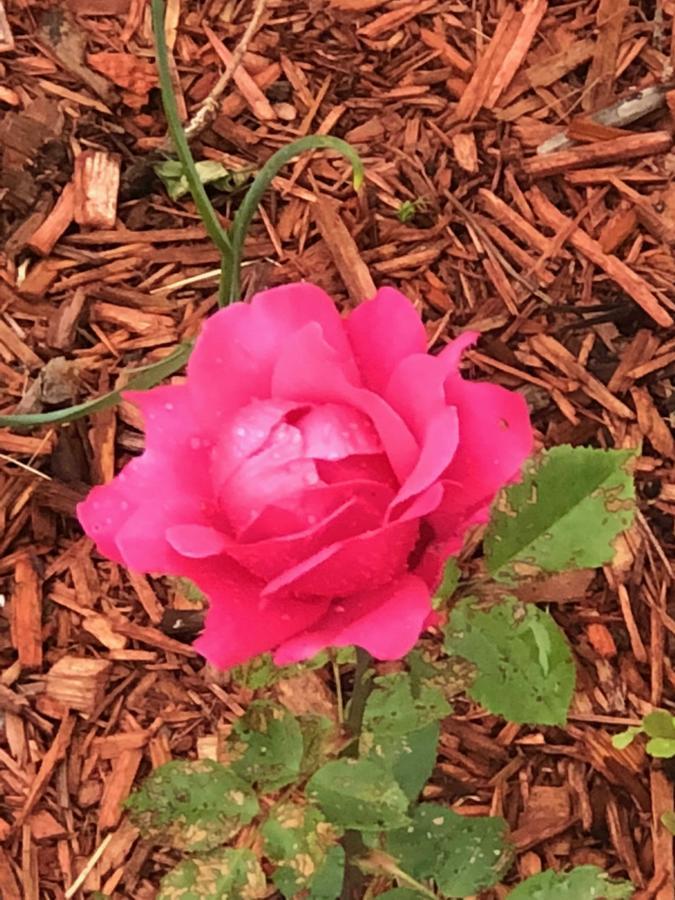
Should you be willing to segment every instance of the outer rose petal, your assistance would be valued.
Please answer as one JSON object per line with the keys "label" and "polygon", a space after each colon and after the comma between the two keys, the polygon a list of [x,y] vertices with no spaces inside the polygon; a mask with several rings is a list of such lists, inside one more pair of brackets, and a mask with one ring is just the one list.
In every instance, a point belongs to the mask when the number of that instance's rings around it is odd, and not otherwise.
{"label": "outer rose petal", "polygon": [[345,327],[365,385],[378,393],[382,393],[393,370],[403,358],[413,353],[424,353],[426,346],[426,332],[419,316],[408,299],[396,290],[386,287],[379,290],[374,299],[360,304],[348,317]]}
{"label": "outer rose petal", "polygon": [[400,417],[381,397],[369,390],[357,387],[349,380],[347,371],[323,338],[320,330],[316,324],[310,323],[292,337],[278,359],[272,381],[272,392],[275,397],[303,402],[331,402],[351,406],[370,417],[378,433],[390,462],[399,479],[403,480],[413,468],[420,451],[412,435]]}
{"label": "outer rose petal", "polygon": [[458,411],[460,437],[459,446],[451,463],[443,474],[443,481],[447,482],[444,500],[438,510],[430,516],[430,523],[441,537],[463,532],[475,519],[475,514],[489,506],[498,490],[517,476],[524,461],[532,452],[533,436],[527,407],[523,396],[492,384],[467,382],[456,376],[446,381],[446,398]]}
{"label": "outer rose petal", "polygon": [[215,565],[195,580],[210,602],[203,634],[194,643],[195,649],[214,665],[222,669],[230,668],[276,647],[294,635],[314,625],[325,613],[329,605],[327,600],[308,601],[289,598],[280,598],[271,603],[267,600],[261,600],[260,591],[261,583],[235,564],[224,560],[219,566]]}
{"label": "outer rose petal", "polygon": [[433,485],[447,467],[454,456],[460,440],[457,411],[452,407],[446,407],[437,412],[428,422],[419,459],[394,500],[393,505],[404,502]]}
{"label": "outer rose petal", "polygon": [[360,592],[334,604],[316,626],[286,641],[277,650],[274,658],[277,665],[285,665],[310,658],[325,647],[355,645],[362,647],[379,659],[399,659],[410,650],[419,636],[431,611],[430,591],[424,581],[414,575],[406,574],[399,580],[371,590]]}
{"label": "outer rose petal", "polygon": [[252,399],[270,397],[270,380],[276,359],[291,336],[309,322],[315,322],[325,339],[352,374],[356,375],[356,368],[340,317],[331,298],[319,288],[311,284],[297,283],[274,288],[256,295],[249,304],[236,303],[214,314],[204,324],[188,365],[188,383],[196,413],[210,433],[217,435],[224,420]]}
{"label": "outer rose petal", "polygon": [[95,541],[100,552],[119,563],[123,562],[116,540],[118,533],[148,498],[161,498],[175,506],[189,504],[190,508],[202,502],[206,503],[211,493],[209,470],[209,444],[193,415],[185,385],[170,385],[143,392],[128,392],[123,395],[142,410],[146,427],[146,448],[141,456],[128,463],[113,481],[103,486],[94,487],[85,500],[77,508],[78,517],[86,533]]}

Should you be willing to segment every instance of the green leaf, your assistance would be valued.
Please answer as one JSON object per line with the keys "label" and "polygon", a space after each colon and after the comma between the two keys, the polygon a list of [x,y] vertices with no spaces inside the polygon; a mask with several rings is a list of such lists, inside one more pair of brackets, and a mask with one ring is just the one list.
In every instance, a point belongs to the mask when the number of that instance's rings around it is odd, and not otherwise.
{"label": "green leaf", "polygon": [[618,882],[610,881],[608,877],[599,867],[585,864],[566,873],[557,873],[553,871],[544,872],[531,877],[514,889],[509,895],[509,900],[583,900],[628,900],[634,895],[634,887],[627,881]]}
{"label": "green leaf", "polygon": [[404,671],[390,675],[382,676],[374,679],[375,686],[367,701],[363,719],[363,730],[374,734],[377,740],[383,740],[417,731],[429,724],[444,718],[451,713],[452,709],[439,688],[422,683],[418,685],[418,692],[413,697],[413,682],[410,675]]}
{"label": "green leaf", "polygon": [[[211,160],[203,160],[195,163],[195,170],[200,181],[204,185],[211,184],[222,191],[232,191],[244,185],[250,178],[251,170],[234,171],[226,168],[222,163]],[[163,182],[168,194],[172,200],[177,200],[190,193],[190,186],[183,167],[179,160],[167,160],[154,165],[154,171]]]}
{"label": "green leaf", "polygon": [[237,721],[228,740],[227,746],[231,769],[243,779],[263,793],[277,790],[295,781],[300,773],[304,750],[302,731],[297,719],[280,706],[264,701],[256,701],[250,705],[243,717]]}
{"label": "green leaf", "polygon": [[380,759],[392,772],[395,779],[410,801],[415,800],[431,775],[436,764],[440,727],[439,723],[435,722],[420,730],[391,739],[386,743],[375,746],[371,752],[371,758]]}
{"label": "green leaf", "polygon": [[432,599],[432,603],[435,609],[439,608],[442,604],[451,598],[455,592],[458,586],[461,574],[457,561],[454,557],[450,557],[446,562],[441,583]]}
{"label": "green leaf", "polygon": [[396,858],[400,869],[417,880],[433,878],[442,893],[452,897],[464,897],[475,894],[498,883],[511,861],[511,847],[507,840],[507,825],[503,819],[495,817],[464,817],[439,804],[425,803],[416,808],[412,825],[387,835],[387,851]]}
{"label": "green leaf", "polygon": [[[247,686],[254,691],[274,684],[281,679],[289,678],[303,670],[323,668],[330,660],[330,654],[326,651],[322,651],[314,657],[300,664],[278,667],[273,661],[272,655],[268,653],[262,654],[239,666],[233,668],[230,673],[233,683]],[[338,665],[353,663],[355,654],[353,646],[335,649],[335,660]]]}
{"label": "green leaf", "polygon": [[193,342],[185,342],[177,347],[170,355],[155,363],[132,371],[125,386],[102,396],[67,408],[44,413],[32,414],[6,415],[0,416],[0,427],[21,428],[30,428],[48,424],[65,424],[110,407],[120,402],[122,390],[146,390],[156,385],[165,378],[173,374],[183,367],[191,354]]}
{"label": "green leaf", "polygon": [[612,561],[613,543],[618,535],[630,526],[635,512],[635,488],[627,466],[633,457],[632,451],[601,450],[587,447],[557,446],[526,465],[522,481],[505,489],[498,500],[485,539],[485,551],[488,568],[493,576],[505,579],[548,572],[561,572],[574,569],[599,567]]}
{"label": "green leaf", "polygon": [[416,681],[407,672],[375,678],[375,687],[369,698],[365,709],[360,744],[360,755],[380,763],[390,770],[409,800],[415,800],[435,766],[439,730],[438,721],[451,713],[451,708],[440,688],[421,681]]}
{"label": "green leaf", "polygon": [[665,710],[655,710],[644,716],[642,727],[645,733],[651,738],[663,738],[671,741],[675,740],[675,718]]}
{"label": "green leaf", "polygon": [[326,763],[312,776],[307,785],[307,796],[319,805],[330,822],[342,828],[366,831],[384,831],[402,827],[409,821],[406,814],[408,799],[386,767],[367,759],[356,760],[344,758]]}
{"label": "green leaf", "polygon": [[336,722],[323,715],[300,715],[297,719],[302,734],[303,746],[303,752],[300,767],[301,776],[307,777],[319,768],[327,758],[335,756],[341,744],[342,739],[339,728]]}
{"label": "green leaf", "polygon": [[377,900],[419,900],[426,896],[416,891],[406,888],[395,888],[377,896]]}
{"label": "green leaf", "polygon": [[206,759],[197,761],[174,760],[156,769],[127,801],[131,818],[147,838],[188,852],[201,852],[211,850],[236,835],[242,827],[250,822],[258,812],[258,803],[249,786],[232,771],[214,761]]}
{"label": "green leaf", "polygon": [[413,649],[406,658],[412,685],[413,695],[418,696],[424,685],[440,689],[446,699],[450,700],[460,694],[464,693],[473,680],[474,672],[471,664],[456,657],[450,658],[443,656],[434,659],[428,652]]}
{"label": "green leaf", "polygon": [[469,695],[491,712],[517,723],[548,725],[561,725],[565,723],[575,684],[575,670],[569,646],[563,634],[551,616],[530,604],[522,604],[513,598],[505,598],[503,602],[484,611],[477,608],[471,597],[455,606],[446,629],[445,649],[448,653],[460,656],[474,664],[476,671],[475,681],[468,689]]}
{"label": "green leaf", "polygon": [[671,834],[675,835],[675,812],[670,811],[666,811],[661,815],[660,820],[662,824]]}
{"label": "green leaf", "polygon": [[273,876],[273,881],[284,897],[293,898],[301,891],[309,891],[307,897],[316,900],[333,900],[340,896],[344,872],[344,849],[337,843],[340,834],[315,807],[285,802],[273,808],[261,830],[265,841],[264,855],[277,867]]}
{"label": "green leaf", "polygon": [[161,881],[157,900],[231,900],[236,897],[240,900],[260,900],[268,895],[266,879],[258,860],[250,850],[225,848],[209,854],[183,861],[166,875]]}
{"label": "green leaf", "polygon": [[612,744],[615,749],[620,750],[624,750],[633,743],[635,737],[643,733],[642,727],[631,726],[626,730],[617,734],[612,737]]}
{"label": "green leaf", "polygon": [[675,740],[671,738],[660,738],[651,738],[647,743],[645,747],[646,752],[653,757],[658,758],[669,759],[675,756]]}

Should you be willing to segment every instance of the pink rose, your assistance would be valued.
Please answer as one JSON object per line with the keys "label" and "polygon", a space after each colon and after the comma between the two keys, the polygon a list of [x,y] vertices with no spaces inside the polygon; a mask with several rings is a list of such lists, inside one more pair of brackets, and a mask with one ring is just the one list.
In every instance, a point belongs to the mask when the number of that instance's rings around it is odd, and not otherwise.
{"label": "pink rose", "polygon": [[458,372],[461,353],[477,336],[465,332],[436,356],[427,355],[425,329],[409,300],[389,287],[342,319],[325,292],[309,284],[291,284],[258,294],[249,304],[238,303],[215,314],[205,324],[189,362],[186,382],[125,395],[142,409],[146,425],[146,448],[108,485],[96,487],[78,508],[79,521],[103,554],[133,570],[183,576],[193,580],[211,601],[204,632],[194,645],[210,662],[225,668],[272,650],[279,665],[305,659],[327,646],[360,645],[380,659],[400,658],[413,646],[431,613],[431,597],[448,556],[459,551],[468,526],[485,520],[498,488],[516,477],[532,446],[532,432],[524,398],[498,386],[465,381]]}

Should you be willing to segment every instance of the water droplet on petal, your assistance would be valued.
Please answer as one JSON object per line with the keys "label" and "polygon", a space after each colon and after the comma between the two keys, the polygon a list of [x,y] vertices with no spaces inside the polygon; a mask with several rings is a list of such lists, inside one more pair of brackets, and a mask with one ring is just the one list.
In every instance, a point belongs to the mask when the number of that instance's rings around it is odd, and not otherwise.
{"label": "water droplet on petal", "polygon": [[338,613],[344,613],[345,611],[345,607],[341,604],[337,604],[334,606],[334,610]]}
{"label": "water droplet on petal", "polygon": [[174,408],[174,404],[170,402],[168,402],[164,404],[164,408],[168,411],[172,411]]}
{"label": "water droplet on petal", "polygon": [[197,450],[201,448],[202,444],[202,443],[199,437],[192,437],[190,440],[190,446],[193,450]]}
{"label": "water droplet on petal", "polygon": [[129,508],[129,504],[126,500],[122,500],[120,504],[120,508],[124,511],[125,511]]}
{"label": "water droplet on petal", "polygon": [[239,437],[244,437],[246,434],[246,430],[244,427],[240,426],[236,428],[235,429],[235,434]]}

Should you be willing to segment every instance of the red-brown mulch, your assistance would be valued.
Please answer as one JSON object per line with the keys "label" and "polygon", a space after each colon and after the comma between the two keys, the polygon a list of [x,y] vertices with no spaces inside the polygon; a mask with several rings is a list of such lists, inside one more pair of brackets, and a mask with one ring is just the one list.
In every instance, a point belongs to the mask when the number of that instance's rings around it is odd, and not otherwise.
{"label": "red-brown mulch", "polygon": [[[673,841],[658,819],[674,807],[671,771],[647,758],[639,745],[617,753],[609,738],[657,705],[673,710],[675,680],[670,655],[675,625],[672,565],[674,541],[675,205],[673,0],[576,2],[489,0],[271,0],[213,122],[192,145],[196,156],[236,169],[257,167],[280,145],[311,132],[339,134],[359,149],[366,166],[366,187],[355,196],[345,162],[329,153],[301,157],[279,177],[246,243],[245,292],[292,279],[312,279],[348,308],[387,282],[403,289],[424,314],[431,345],[438,347],[465,328],[479,329],[483,339],[467,356],[471,374],[521,390],[530,403],[539,442],[638,448],[639,521],[619,547],[614,567],[548,580],[530,598],[548,602],[576,650],[579,683],[568,727],[540,729],[509,725],[461,701],[444,727],[439,763],[427,793],[468,815],[501,813],[512,827],[519,856],[508,883],[540,870],[592,862],[635,883],[640,900],[673,900]],[[142,841],[120,806],[134,783],[164,760],[212,753],[215,740],[242,711],[251,694],[205,668],[199,657],[159,629],[164,607],[188,608],[188,601],[162,580],[136,576],[97,556],[72,516],[75,502],[143,446],[139,414],[126,403],[63,429],[0,433],[0,575],[7,600],[0,622],[0,893],[5,900],[60,898],[74,884],[118,898],[149,899],[174,857]],[[120,373],[167,354],[215,308],[218,257],[188,199],[171,202],[149,167],[165,140],[156,82],[148,6],[143,0],[6,1],[0,17],[0,231],[4,239],[0,288],[0,382],[2,411],[47,409],[114,388]],[[193,116],[221,73],[222,46],[234,52],[252,12],[247,3],[169,1],[167,27],[181,109]],[[242,195],[213,194],[226,220]],[[485,897],[504,898],[509,888],[500,886]]]}

